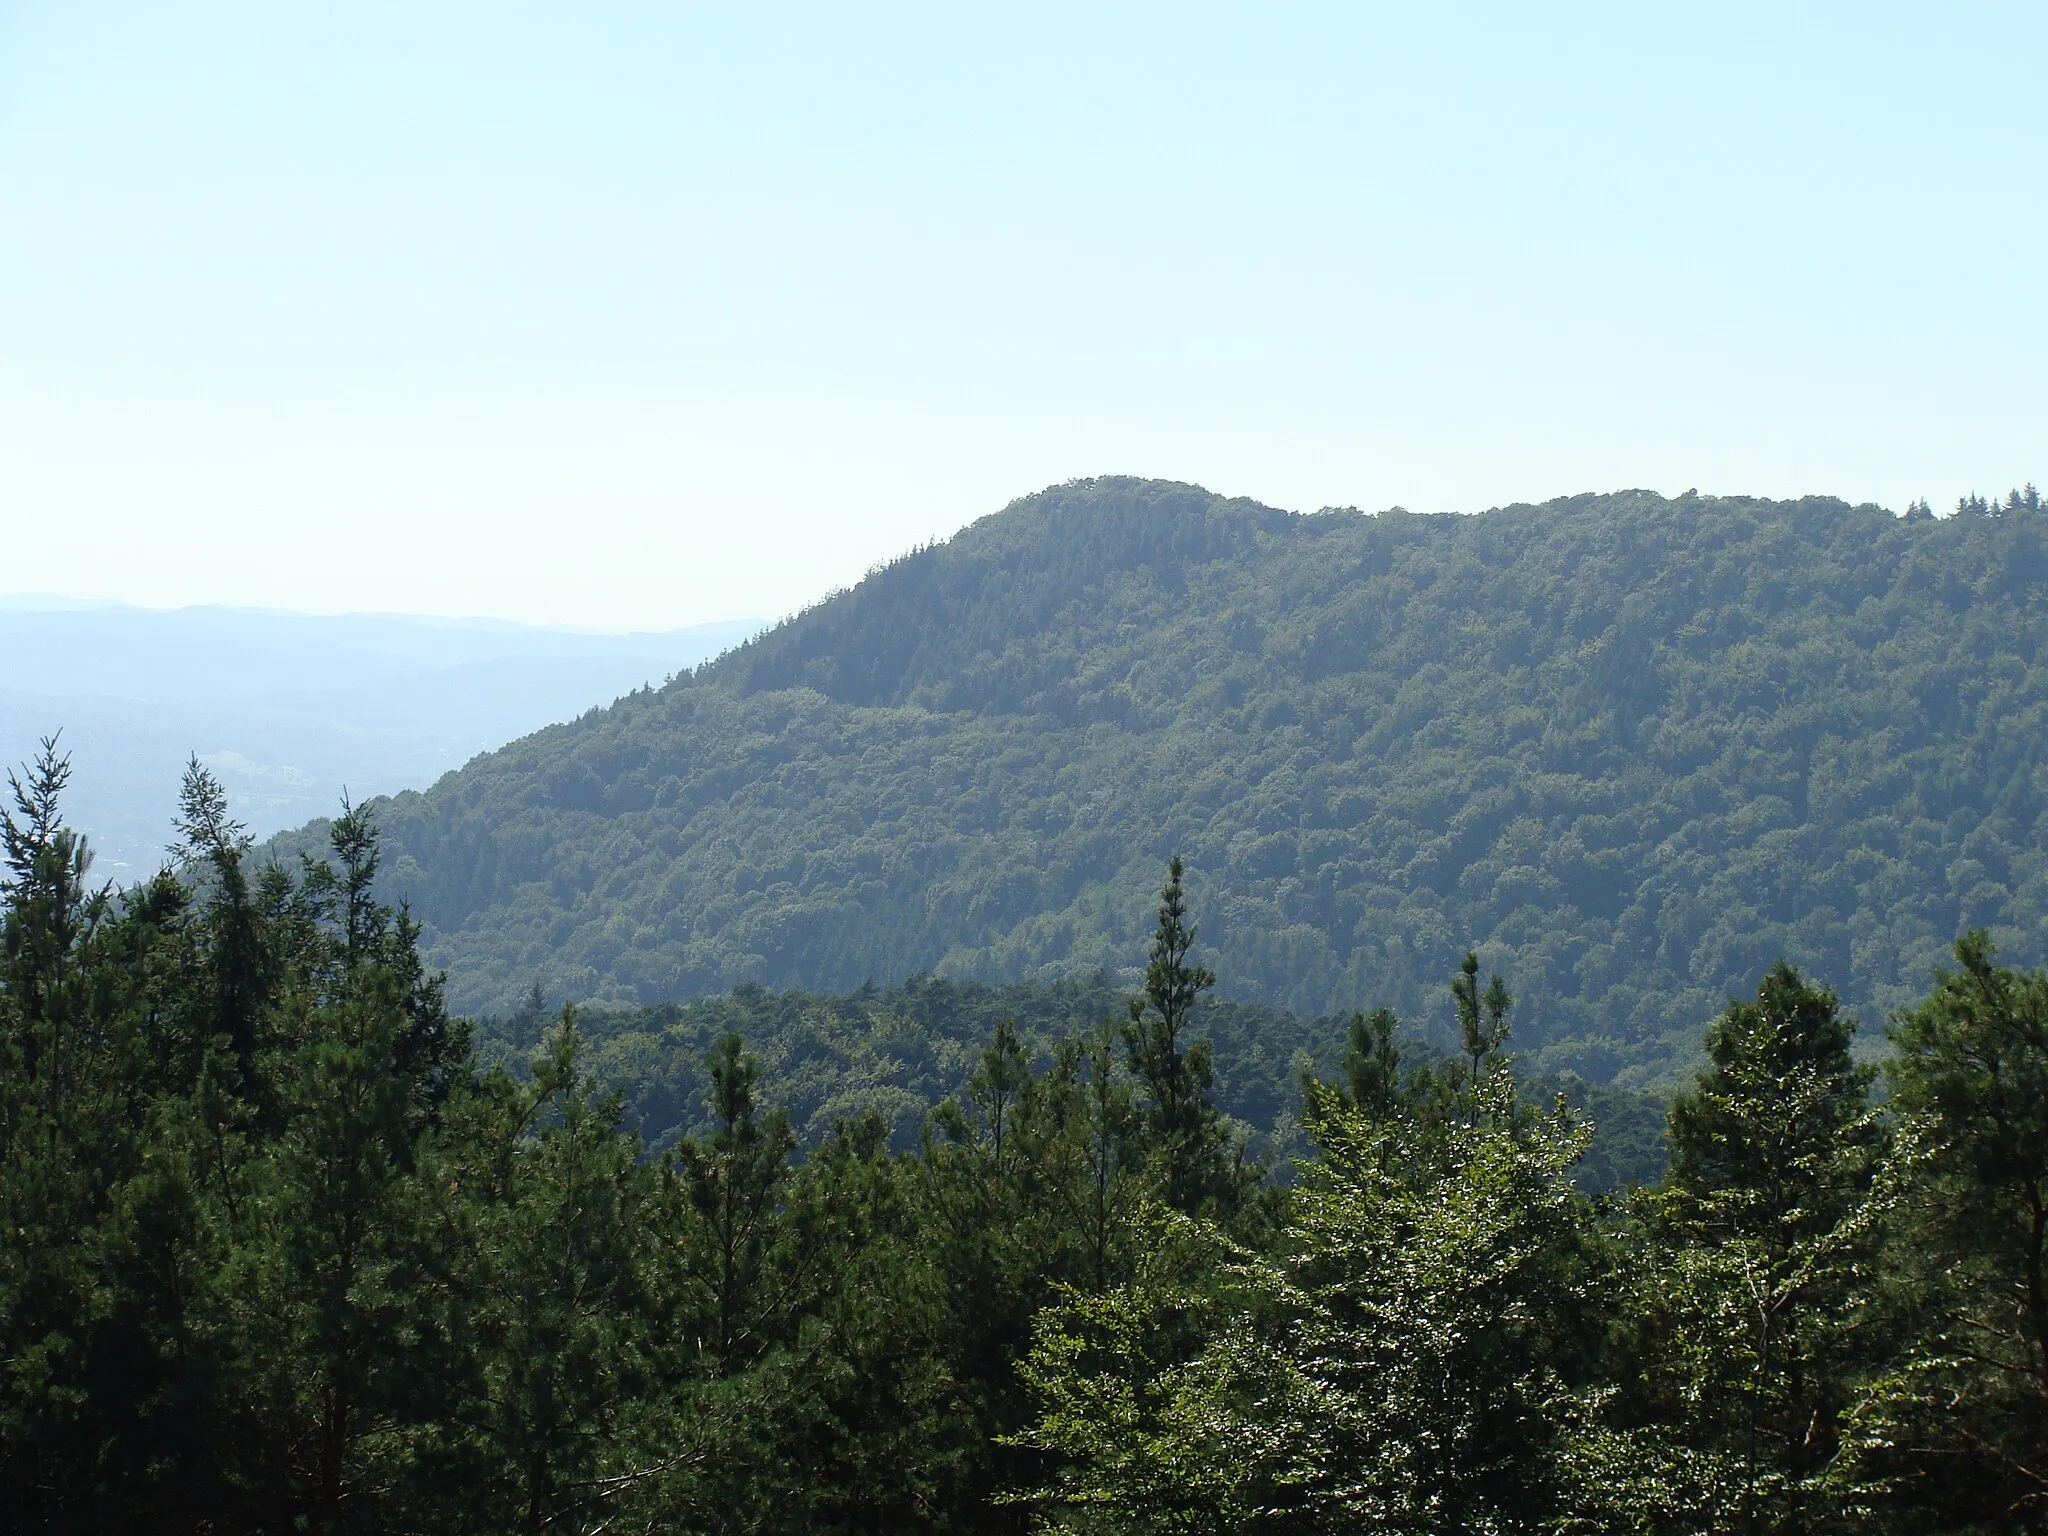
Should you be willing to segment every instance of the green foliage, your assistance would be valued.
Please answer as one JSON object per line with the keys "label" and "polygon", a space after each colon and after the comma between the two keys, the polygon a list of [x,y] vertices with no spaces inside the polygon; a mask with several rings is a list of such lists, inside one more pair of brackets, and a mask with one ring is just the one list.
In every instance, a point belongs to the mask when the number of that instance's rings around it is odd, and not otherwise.
{"label": "green foliage", "polygon": [[712,1133],[654,1162],[589,1069],[573,1010],[565,1010],[522,1079],[476,1065],[466,1028],[448,1019],[410,920],[375,901],[377,833],[364,810],[347,808],[331,829],[331,859],[248,877],[245,846],[213,781],[195,765],[185,783],[190,884],[169,873],[118,900],[84,886],[88,854],[56,813],[67,765],[48,745],[0,823],[8,869],[0,906],[0,1171],[0,1524],[45,1530],[600,1530],[625,1520],[659,1528],[782,1531],[949,1528],[983,1450],[952,1366],[968,1299],[948,1291],[927,1240],[927,1162],[890,1151],[878,1116],[848,1116],[798,1165],[782,1114],[753,1102],[754,1065],[735,1038],[710,1056]]}
{"label": "green foliage", "polygon": [[1911,1002],[1959,930],[1986,925],[2019,961],[2038,964],[2048,897],[2036,755],[2048,723],[2048,523],[2024,500],[1962,517],[1905,520],[1872,506],[1620,493],[1455,516],[1288,514],[1179,485],[1107,479],[1056,487],[893,564],[696,674],[518,742],[378,811],[392,851],[387,890],[411,900],[461,1008],[509,1010],[536,973],[554,996],[648,1005],[758,983],[833,991],[930,972],[983,979],[1111,977],[1136,989],[1158,869],[1180,851],[1223,991],[1314,1015],[1381,1002],[1438,1030],[1430,1003],[1469,947],[1516,984],[1518,1037],[1532,1070],[1674,1088],[1692,1068],[1699,1024],[1779,957],[1835,980],[1855,1012],[1875,1019]]}
{"label": "green foliage", "polygon": [[1856,1528],[1832,1478],[1859,1370],[1877,1347],[1869,1280],[1880,1224],[1895,1191],[1877,1177],[1883,1128],[1867,1097],[1871,1073],[1850,1059],[1854,1025],[1838,1012],[1835,997],[1781,962],[1766,975],[1753,1001],[1731,1004],[1706,1034],[1710,1069],[1671,1108],[1672,1165],[1666,1185],[1644,1197],[1622,1322],[1624,1368],[1610,1409],[1624,1433],[1601,1443],[1599,1486],[1631,1489],[1629,1518],[1648,1529],[1806,1532],[1836,1526]]}
{"label": "green foliage", "polygon": [[[2048,1366],[2048,975],[1998,968],[1987,936],[1968,933],[1927,999],[1895,1020],[1890,1105],[1876,1106],[1837,997],[1781,961],[1706,1030],[1706,1070],[1670,1107],[1671,1168],[1656,1184],[1594,1187],[1593,1128],[1502,1052],[1512,997],[1469,949],[1450,986],[1462,1053],[1404,1037],[1392,1009],[1315,1023],[1210,997],[1180,865],[1170,864],[1142,998],[1118,1000],[1103,981],[993,987],[927,980],[833,999],[748,988],[681,1008],[546,1018],[539,988],[476,1049],[420,958],[421,930],[377,899],[379,836],[366,810],[344,806],[323,859],[255,870],[216,785],[195,764],[184,787],[184,868],[117,896],[88,886],[89,854],[58,814],[67,764],[48,743],[0,821],[0,1524],[49,1531],[836,1532],[1098,1531],[2005,1532],[2040,1528]],[[1325,1046],[1288,1055],[1306,1134],[1291,1184],[1263,1179],[1216,1093],[1257,1103],[1277,1065],[1254,1049],[1266,1033]]]}
{"label": "green foliage", "polygon": [[1128,1287],[1067,1302],[1042,1315],[1027,1373],[1045,1408],[1026,1442],[1059,1458],[1059,1473],[1042,1497],[1055,1525],[1090,1531],[1346,1531],[1543,1530],[1565,1502],[1557,1402],[1588,1354],[1590,1212],[1564,1178],[1584,1136],[1563,1120],[1525,1120],[1503,1076],[1466,1098],[1446,1140],[1421,1139],[1412,1120],[1377,1121],[1322,1092],[1314,1119],[1320,1158],[1306,1169],[1273,1257],[1231,1249],[1211,1230],[1163,1214],[1143,1271]]}
{"label": "green foliage", "polygon": [[437,1211],[438,1269],[449,1287],[438,1320],[454,1346],[442,1402],[428,1405],[416,1495],[446,1529],[538,1530],[587,1527],[609,1508],[626,1436],[664,1365],[658,1333],[666,1274],[647,1230],[662,1215],[657,1170],[637,1160],[638,1144],[617,1131],[618,1105],[586,1073],[572,1010],[565,1010],[528,1087],[515,1089],[501,1077],[464,1093],[463,1109],[473,1118],[442,1140],[424,1194]]}
{"label": "green foliage", "polygon": [[1494,974],[1485,993],[1481,994],[1478,984],[1479,959],[1476,953],[1468,952],[1451,987],[1458,1014],[1461,1053],[1470,1059],[1470,1081],[1476,1085],[1481,1079],[1485,1061],[1505,1044],[1509,1031],[1507,1017],[1512,1001],[1499,974]]}
{"label": "green foliage", "polygon": [[160,883],[138,893],[124,909],[87,885],[90,852],[58,815],[69,764],[48,740],[24,780],[9,774],[14,809],[0,813],[0,847],[5,853],[0,976],[0,1517],[18,1527],[116,1522],[150,1506],[189,1512],[199,1491],[161,1452],[167,1445],[204,1453],[210,1427],[192,1422],[188,1372],[211,1364],[209,1341],[186,1326],[181,1294],[189,1272],[208,1258],[186,1168],[157,1114],[152,1104],[153,1051],[134,1021],[136,999],[153,977],[153,938],[184,925],[183,903]]}
{"label": "green foliage", "polygon": [[1187,961],[1196,933],[1185,904],[1182,861],[1176,856],[1170,861],[1168,881],[1161,892],[1157,926],[1144,979],[1144,996],[1130,1000],[1123,1038],[1132,1075],[1143,1090],[1147,1139],[1167,1204],[1186,1215],[1238,1216],[1261,1180],[1259,1170],[1248,1165],[1210,1097],[1214,1080],[1213,1047],[1207,1039],[1190,1039],[1196,1002],[1216,982],[1213,972]]}
{"label": "green foliage", "polygon": [[1391,1117],[1401,1102],[1401,1053],[1395,1037],[1399,1022],[1391,1010],[1381,1006],[1369,1018],[1363,1013],[1354,1014],[1349,1026],[1344,1071],[1350,1106],[1357,1112],[1377,1122]]}
{"label": "green foliage", "polygon": [[1901,1528],[1924,1531],[2036,1530],[2048,1503],[2048,1272],[2048,974],[1996,967],[1988,935],[1975,930],[1955,945],[1956,969],[1942,971],[1929,997],[1897,1018],[1889,1071],[1895,1103],[1924,1141],[1924,1159],[1910,1199],[1895,1222],[1888,1267],[1894,1277],[1892,1303],[1910,1344],[1868,1388],[1856,1422],[1856,1469],[1909,1513]]}
{"label": "green foliage", "polygon": [[754,1093],[759,1068],[736,1033],[728,1033],[708,1056],[709,1105],[716,1127],[707,1141],[684,1140],[678,1148],[681,1181],[706,1239],[694,1252],[697,1281],[709,1298],[707,1325],[697,1343],[713,1375],[742,1368],[769,1343],[762,1324],[775,1305],[775,1287],[768,1271],[769,1251],[793,1142],[785,1115],[776,1110],[757,1116]]}
{"label": "green foliage", "polygon": [[[1128,995],[1101,974],[1066,982],[990,985],[944,978],[914,977],[898,986],[826,995],[743,986],[730,993],[685,1003],[626,1009],[591,1006],[578,1011],[597,1075],[625,1093],[627,1118],[658,1148],[713,1129],[706,1058],[726,1035],[739,1034],[756,1060],[760,1094],[785,1109],[801,1146],[819,1144],[838,1120],[872,1112],[885,1119],[897,1148],[914,1147],[925,1115],[941,1100],[958,1095],[981,1063],[981,1050],[1006,1019],[1035,1068],[1047,1065],[1061,1040],[1127,1014]],[[1210,1044],[1213,1100],[1238,1125],[1269,1135],[1285,1135],[1297,1109],[1298,1060],[1327,1056],[1338,1030],[1333,1021],[1300,1018],[1277,1009],[1208,998],[1199,1008],[1198,1034]],[[545,1021],[539,1009],[477,1020],[477,1046],[484,1058],[517,1068],[537,1046]]]}
{"label": "green foliage", "polygon": [[[841,1119],[872,1113],[885,1119],[895,1148],[914,1148],[925,1119],[943,1100],[963,1096],[984,1044],[1008,1021],[1034,1070],[1050,1070],[1064,1039],[1087,1043],[1109,1021],[1113,1056],[1127,1055],[1116,1016],[1127,1015],[1129,997],[1100,974],[1072,981],[998,985],[918,976],[889,989],[867,988],[836,996],[741,987],[723,996],[643,1008],[583,1007],[577,1014],[591,1072],[623,1095],[625,1122],[659,1151],[714,1130],[706,1058],[727,1035],[740,1035],[758,1066],[757,1095],[785,1111],[801,1148],[818,1146]],[[1207,992],[1195,1012],[1195,1039],[1207,1047],[1211,1101],[1232,1133],[1245,1139],[1248,1165],[1264,1162],[1284,1169],[1287,1156],[1305,1149],[1299,1124],[1299,1079],[1304,1066],[1324,1075],[1342,1071],[1347,1024],[1332,1018],[1302,1018],[1268,1006],[1229,1001]],[[1654,1095],[1584,1081],[1571,1074],[1532,1073],[1519,1063],[1514,1069],[1534,1102],[1564,1095],[1596,1130],[1576,1178],[1593,1193],[1656,1180],[1665,1167],[1664,1101]],[[481,1058],[518,1073],[541,1044],[547,1020],[541,1001],[513,1013],[474,1021]],[[1401,1032],[1408,1064],[1428,1067],[1438,1057],[1418,1031]]]}

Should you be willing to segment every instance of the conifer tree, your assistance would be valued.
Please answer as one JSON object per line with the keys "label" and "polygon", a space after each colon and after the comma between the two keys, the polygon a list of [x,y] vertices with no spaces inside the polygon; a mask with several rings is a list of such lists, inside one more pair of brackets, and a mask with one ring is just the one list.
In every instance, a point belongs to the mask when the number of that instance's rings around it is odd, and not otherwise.
{"label": "conifer tree", "polygon": [[225,792],[216,777],[193,756],[188,761],[180,791],[177,842],[171,851],[206,883],[207,899],[202,909],[201,926],[204,938],[207,1021],[210,1031],[224,1039],[239,1075],[238,1093],[253,1100],[262,1098],[257,1061],[263,1012],[273,978],[276,950],[266,942],[245,864],[251,841],[243,825],[230,816]]}
{"label": "conifer tree", "polygon": [[1213,1050],[1208,1040],[1188,1040],[1193,1011],[1201,993],[1215,985],[1214,973],[1188,960],[1197,932],[1185,905],[1182,861],[1175,855],[1161,893],[1142,997],[1130,1000],[1123,1036],[1131,1072],[1144,1095],[1145,1128],[1153,1155],[1160,1167],[1160,1195],[1170,1207],[1187,1214],[1233,1215],[1243,1204],[1250,1181],[1209,1093],[1213,1083]]}
{"label": "conifer tree", "polygon": [[1371,1016],[1355,1012],[1348,1026],[1345,1080],[1351,1108],[1374,1121],[1383,1121],[1392,1117],[1402,1105],[1401,1054],[1395,1036],[1400,1022],[1390,1008],[1376,1008]]}
{"label": "conifer tree", "polygon": [[1118,1067],[1116,1027],[1107,1019],[1092,1034],[1063,1042],[1048,1077],[1048,1092],[1061,1128],[1050,1149],[1047,1179],[1079,1255],[1078,1284],[1099,1292],[1118,1282],[1129,1267],[1133,1219],[1146,1189],[1141,1118],[1130,1083]]}
{"label": "conifer tree", "polygon": [[1144,997],[1131,1000],[1125,1038],[1132,1071],[1146,1090],[1151,1131],[1164,1144],[1198,1133],[1213,1069],[1206,1042],[1184,1041],[1199,994],[1215,985],[1215,975],[1204,967],[1187,963],[1196,930],[1186,911],[1181,860],[1176,855],[1170,862],[1168,880],[1162,891],[1145,976]]}
{"label": "conifer tree", "polygon": [[795,1140],[781,1109],[759,1111],[754,1098],[760,1069],[736,1033],[728,1033],[705,1062],[711,1081],[708,1103],[716,1126],[707,1141],[686,1140],[678,1149],[679,1172],[704,1234],[703,1256],[695,1268],[709,1300],[700,1341],[705,1369],[715,1376],[739,1369],[767,1347],[771,1311],[775,1306],[769,1260],[781,1236],[779,1208]]}
{"label": "conifer tree", "polygon": [[1660,1472],[1643,1476],[1675,1501],[1670,1517],[1748,1533],[1822,1529],[1841,1507],[1826,1479],[1841,1444],[1871,1302],[1865,1278],[1880,1215],[1872,1196],[1883,1135],[1867,1095],[1872,1073],[1851,1057],[1854,1023],[1839,1012],[1834,995],[1781,961],[1764,977],[1753,1001],[1731,1003],[1705,1035],[1709,1069],[1670,1108],[1671,1167],[1665,1186],[1651,1197],[1636,1267],[1637,1299],[1625,1332],[1635,1382],[1622,1397],[1653,1431],[1639,1442]]}
{"label": "conifer tree", "polygon": [[0,1262],[0,1510],[25,1528],[94,1517],[94,1463],[106,1425],[84,1377],[96,1352],[92,1321],[104,1279],[80,1237],[97,1228],[109,1211],[111,1186],[130,1157],[98,1091],[107,1061],[93,1050],[95,1029],[89,1010],[90,948],[105,911],[85,887],[91,857],[83,839],[62,823],[60,800],[71,768],[48,738],[34,763],[6,777],[14,807],[0,810],[0,850],[6,864],[0,891]]}
{"label": "conifer tree", "polygon": [[[271,1022],[249,1020],[248,1039],[266,1042],[256,1067],[271,1131],[253,1142],[245,1168],[222,1182],[235,1242],[227,1286],[248,1351],[248,1382],[273,1437],[251,1460],[260,1498],[276,1518],[299,1518],[329,1529],[352,1521],[375,1490],[403,1474],[409,1439],[427,1406],[412,1389],[407,1342],[430,1322],[418,1309],[415,1280],[428,1260],[418,1187],[423,1147],[450,1058],[466,1059],[466,1042],[442,1012],[438,982],[420,972],[414,934],[368,900],[376,829],[358,812],[337,819],[330,837],[343,871],[313,880],[294,912],[270,927],[279,934],[296,927],[306,940]],[[195,771],[188,820],[210,833],[215,863],[210,931],[236,935],[249,896],[239,868],[245,851],[204,792],[210,784]]]}
{"label": "conifer tree", "polygon": [[197,1321],[212,1285],[189,1173],[176,1141],[178,1061],[160,1056],[149,1035],[152,1016],[177,998],[150,994],[181,967],[162,958],[178,939],[182,905],[171,882],[156,880],[118,901],[86,884],[92,856],[84,838],[64,824],[60,805],[70,766],[51,739],[23,775],[8,775],[13,807],[0,816],[0,1196],[0,1525],[91,1529],[193,1521],[222,1501],[207,1455],[211,1425],[192,1397],[215,1352]]}
{"label": "conifer tree", "polygon": [[1482,1079],[1485,1062],[1505,1044],[1508,1034],[1507,1014],[1513,1002],[1501,977],[1495,973],[1483,994],[1478,985],[1479,960],[1476,953],[1468,952],[1463,960],[1459,976],[1453,979],[1451,987],[1459,1019],[1462,1051],[1470,1061],[1469,1082],[1476,1088]]}
{"label": "conifer tree", "polygon": [[[1000,1019],[960,1100],[946,1100],[933,1114],[932,1125],[945,1139],[927,1139],[922,1167],[920,1237],[925,1256],[947,1285],[950,1364],[965,1398],[972,1404],[978,1444],[968,1459],[968,1476],[983,1501],[1015,1479],[1014,1456],[994,1443],[1023,1426],[1028,1409],[1014,1366],[1028,1344],[1031,1317],[1062,1273],[1062,1259],[1070,1251],[1054,1218],[1048,1175],[1057,1165],[1044,1083],[1035,1074],[1012,1019]],[[992,1530],[1016,1526],[996,1519]]]}
{"label": "conifer tree", "polygon": [[479,1437],[489,1520],[504,1530],[595,1529],[606,1523],[632,1476],[626,1429],[636,1401],[659,1388],[651,1331],[655,1316],[646,1250],[654,1240],[653,1171],[638,1159],[638,1139],[620,1131],[618,1098],[603,1091],[584,1068],[574,1009],[566,1006],[537,1063],[518,1115],[500,1124],[511,1139],[495,1149],[510,1174],[483,1212],[469,1285],[476,1301],[466,1325],[485,1344],[463,1415]]}

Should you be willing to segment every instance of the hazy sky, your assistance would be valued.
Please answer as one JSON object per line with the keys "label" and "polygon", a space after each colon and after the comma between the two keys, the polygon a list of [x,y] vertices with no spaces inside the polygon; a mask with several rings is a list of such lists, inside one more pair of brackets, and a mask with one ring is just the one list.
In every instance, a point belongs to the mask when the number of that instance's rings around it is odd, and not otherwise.
{"label": "hazy sky", "polygon": [[1657,5],[849,6],[202,3],[0,0],[0,586],[163,604],[214,601],[652,627],[791,610],[886,558],[1055,480],[1113,472],[1179,477],[1282,505],[1459,509],[1623,485],[1906,501],[2048,477],[2046,7],[2036,4]]}

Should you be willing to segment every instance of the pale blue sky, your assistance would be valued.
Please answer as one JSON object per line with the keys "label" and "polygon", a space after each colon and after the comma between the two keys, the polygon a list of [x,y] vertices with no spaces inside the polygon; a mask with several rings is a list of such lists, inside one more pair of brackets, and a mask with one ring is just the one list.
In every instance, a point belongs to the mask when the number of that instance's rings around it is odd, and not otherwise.
{"label": "pale blue sky", "polygon": [[1454,510],[1620,485],[1907,502],[2048,476],[2048,281],[2043,278],[2048,7],[2036,5],[836,6],[0,2],[0,586],[135,600],[493,614],[539,622],[650,627],[791,610],[874,563],[1057,479],[1116,471],[1189,479],[1275,503]]}

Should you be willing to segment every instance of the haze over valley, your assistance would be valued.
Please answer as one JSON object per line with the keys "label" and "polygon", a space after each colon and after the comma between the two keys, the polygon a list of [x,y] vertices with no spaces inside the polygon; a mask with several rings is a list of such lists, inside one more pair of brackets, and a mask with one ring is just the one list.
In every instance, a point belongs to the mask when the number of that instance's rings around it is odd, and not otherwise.
{"label": "haze over valley", "polygon": [[0,760],[15,766],[32,757],[38,740],[57,732],[76,765],[69,811],[96,849],[96,873],[124,884],[149,876],[165,858],[182,766],[194,754],[218,774],[249,830],[262,837],[332,812],[344,791],[359,799],[424,787],[480,752],[693,667],[761,627],[754,621],[712,623],[667,633],[604,633],[381,615],[321,616],[217,607],[160,611],[26,594],[0,598],[0,651],[13,659],[11,675],[0,687]]}

